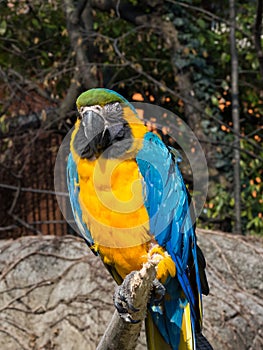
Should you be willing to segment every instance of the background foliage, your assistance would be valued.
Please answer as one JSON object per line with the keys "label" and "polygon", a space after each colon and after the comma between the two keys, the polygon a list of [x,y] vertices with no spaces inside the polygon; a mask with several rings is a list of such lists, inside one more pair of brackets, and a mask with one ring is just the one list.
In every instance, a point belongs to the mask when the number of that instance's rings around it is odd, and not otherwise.
{"label": "background foliage", "polygon": [[[7,164],[13,137],[20,130],[21,122],[32,124],[32,112],[37,116],[37,127],[66,133],[76,118],[74,103],[76,96],[85,89],[98,86],[114,89],[130,100],[142,100],[160,105],[181,116],[195,132],[204,148],[209,168],[210,184],[207,201],[198,224],[206,227],[232,231],[234,222],[233,175],[233,145],[234,137],[231,113],[231,59],[229,43],[229,20],[228,1],[210,2],[205,0],[167,1],[156,0],[141,2],[136,0],[124,1],[84,1],[34,0],[22,1],[10,0],[0,2],[0,59],[1,69],[0,100],[1,164],[9,172],[12,162]],[[258,1],[236,1],[236,43],[238,51],[239,63],[240,139],[241,168],[242,233],[263,234],[262,208],[262,162],[263,158],[262,137],[263,93],[259,62],[254,37],[254,28]],[[191,185],[191,178],[186,178]]]}

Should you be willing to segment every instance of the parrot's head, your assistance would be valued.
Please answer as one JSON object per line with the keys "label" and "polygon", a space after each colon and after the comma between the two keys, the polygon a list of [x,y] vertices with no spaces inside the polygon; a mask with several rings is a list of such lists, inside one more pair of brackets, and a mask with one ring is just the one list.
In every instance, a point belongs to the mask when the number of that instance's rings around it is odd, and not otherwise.
{"label": "parrot's head", "polygon": [[134,134],[132,131],[134,122],[142,124],[139,120],[136,112],[132,105],[123,97],[117,93],[111,90],[100,88],[91,89],[81,94],[78,98],[76,102],[79,114],[79,118],[76,124],[73,142],[73,146],[78,156],[82,158],[93,159],[101,155],[107,158],[113,158],[118,157],[131,148],[134,138]]}

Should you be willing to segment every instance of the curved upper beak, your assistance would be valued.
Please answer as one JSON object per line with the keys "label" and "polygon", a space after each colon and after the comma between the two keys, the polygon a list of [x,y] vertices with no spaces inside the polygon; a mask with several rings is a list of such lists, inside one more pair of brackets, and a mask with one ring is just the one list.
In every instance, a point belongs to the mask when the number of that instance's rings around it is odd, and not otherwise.
{"label": "curved upper beak", "polygon": [[[91,159],[98,156],[108,149],[107,156],[112,156],[111,151],[111,147],[114,143],[118,142],[114,149],[115,154],[122,154],[124,146],[118,143],[124,139],[127,131],[130,138],[129,128],[126,122],[117,116],[113,115],[106,115],[106,111],[92,106],[90,107],[85,107],[81,112],[82,120],[81,118],[80,126],[75,138],[74,143],[75,148],[78,154],[83,158]],[[126,146],[128,147],[126,142]]]}
{"label": "curved upper beak", "polygon": [[93,110],[87,110],[83,113],[82,118],[82,122],[86,138],[90,140],[91,134],[94,137],[102,133],[101,138],[102,140],[107,132],[108,135],[109,134],[111,140],[115,140],[113,139],[120,133],[124,126],[122,122],[113,123],[109,123],[102,115],[98,113]]}
{"label": "curved upper beak", "polygon": [[91,134],[94,137],[104,131],[105,127],[105,119],[98,113],[92,110],[87,110],[83,113],[82,118],[82,124],[84,129],[84,133],[86,137],[86,138],[90,140]]}

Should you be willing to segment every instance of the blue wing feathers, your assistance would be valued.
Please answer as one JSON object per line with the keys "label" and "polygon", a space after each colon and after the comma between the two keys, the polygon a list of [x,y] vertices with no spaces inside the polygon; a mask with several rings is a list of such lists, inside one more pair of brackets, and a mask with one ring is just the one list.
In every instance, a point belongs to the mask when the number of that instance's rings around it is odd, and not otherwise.
{"label": "blue wing feathers", "polygon": [[[181,159],[179,155],[176,151],[166,147],[157,135],[150,132],[145,135],[143,148],[139,152],[136,159],[146,187],[146,192],[145,205],[148,211],[150,222],[150,229],[158,243],[165,248],[175,262],[177,273],[176,278],[170,278],[166,281],[165,286],[166,290],[170,296],[170,300],[165,300],[163,306],[158,308],[151,304],[151,310],[152,316],[158,328],[167,342],[171,344],[171,339],[173,339],[173,349],[177,349],[180,341],[180,335],[183,313],[185,303],[190,302],[192,329],[197,318],[196,311],[196,299],[189,280],[188,273],[188,266],[189,256],[192,255],[195,267],[196,281],[198,292],[201,299],[201,290],[198,269],[196,249],[196,240],[191,218],[188,201],[188,195],[178,164]],[[166,321],[167,317],[169,320],[169,327]]]}
{"label": "blue wing feathers", "polygon": [[67,168],[67,184],[69,192],[69,196],[74,217],[76,223],[81,234],[89,246],[92,246],[94,242],[93,241],[90,233],[85,223],[83,222],[82,217],[82,211],[80,206],[79,197],[79,188],[78,184],[79,180],[78,175],[76,163],[74,161],[71,152],[68,157]]}

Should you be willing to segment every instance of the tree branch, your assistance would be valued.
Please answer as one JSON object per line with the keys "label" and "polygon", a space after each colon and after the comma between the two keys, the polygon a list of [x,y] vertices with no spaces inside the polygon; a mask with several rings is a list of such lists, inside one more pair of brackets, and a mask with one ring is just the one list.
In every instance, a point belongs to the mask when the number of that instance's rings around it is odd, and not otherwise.
{"label": "tree branch", "polygon": [[[165,0],[166,2],[174,4],[178,6],[192,10],[194,13],[198,12],[204,15],[204,17],[210,20],[211,21],[215,20],[219,22],[224,23],[228,26],[230,27],[231,25],[230,20],[228,20],[216,15],[210,11],[209,11],[205,9],[200,6],[195,6],[191,4],[184,2],[173,0]],[[243,34],[244,37],[250,38],[249,34],[243,30],[243,28],[236,23],[236,26],[235,26],[238,31]]]}
{"label": "tree branch", "polygon": [[[81,82],[86,89],[96,86],[96,80],[90,71],[90,64],[87,53],[88,52],[87,47],[82,35],[83,29],[81,25],[82,21],[81,20],[81,13],[79,8],[75,8],[74,4],[72,0],[64,0],[65,9],[67,20],[67,27],[71,45],[72,49],[76,56],[76,70],[79,71],[79,77]],[[85,7],[83,5],[81,8],[83,12]]]}
{"label": "tree branch", "polygon": [[132,276],[131,285],[131,302],[139,311],[135,313],[135,318],[140,321],[135,324],[125,322],[119,315],[116,310],[111,321],[106,330],[96,350],[111,350],[120,349],[131,350],[135,349],[138,338],[141,330],[142,322],[145,318],[147,305],[153,282],[156,276],[155,264],[151,262],[147,262],[140,271],[136,271]]}
{"label": "tree branch", "polygon": [[50,190],[38,189],[22,187],[18,187],[18,186],[4,184],[0,183],[0,188],[12,190],[16,191],[27,192],[35,193],[48,194],[52,195],[57,196],[69,197],[69,194],[66,192],[58,192]]}
{"label": "tree branch", "polygon": [[97,86],[97,80],[94,75],[91,71],[91,65],[88,58],[88,54],[87,46],[84,39],[83,34],[89,25],[91,28],[91,22],[87,26],[87,21],[84,22],[85,26],[83,27],[82,15],[85,9],[86,17],[87,19],[87,7],[89,7],[87,0],[80,1],[76,7],[72,0],[64,0],[64,4],[67,21],[67,28],[71,45],[73,52],[76,56],[76,64],[74,76],[71,80],[71,84],[63,101],[61,105],[59,115],[59,120],[65,117],[68,111],[72,110],[74,108],[76,99],[80,93],[82,88],[89,89]]}
{"label": "tree branch", "polygon": [[137,7],[139,6],[135,6],[131,3],[122,1],[123,2],[116,0],[91,0],[91,6],[98,9],[102,11],[107,11],[114,10],[118,16],[125,20],[126,20],[137,25],[144,24],[150,21],[151,20],[151,16],[146,14]]}

